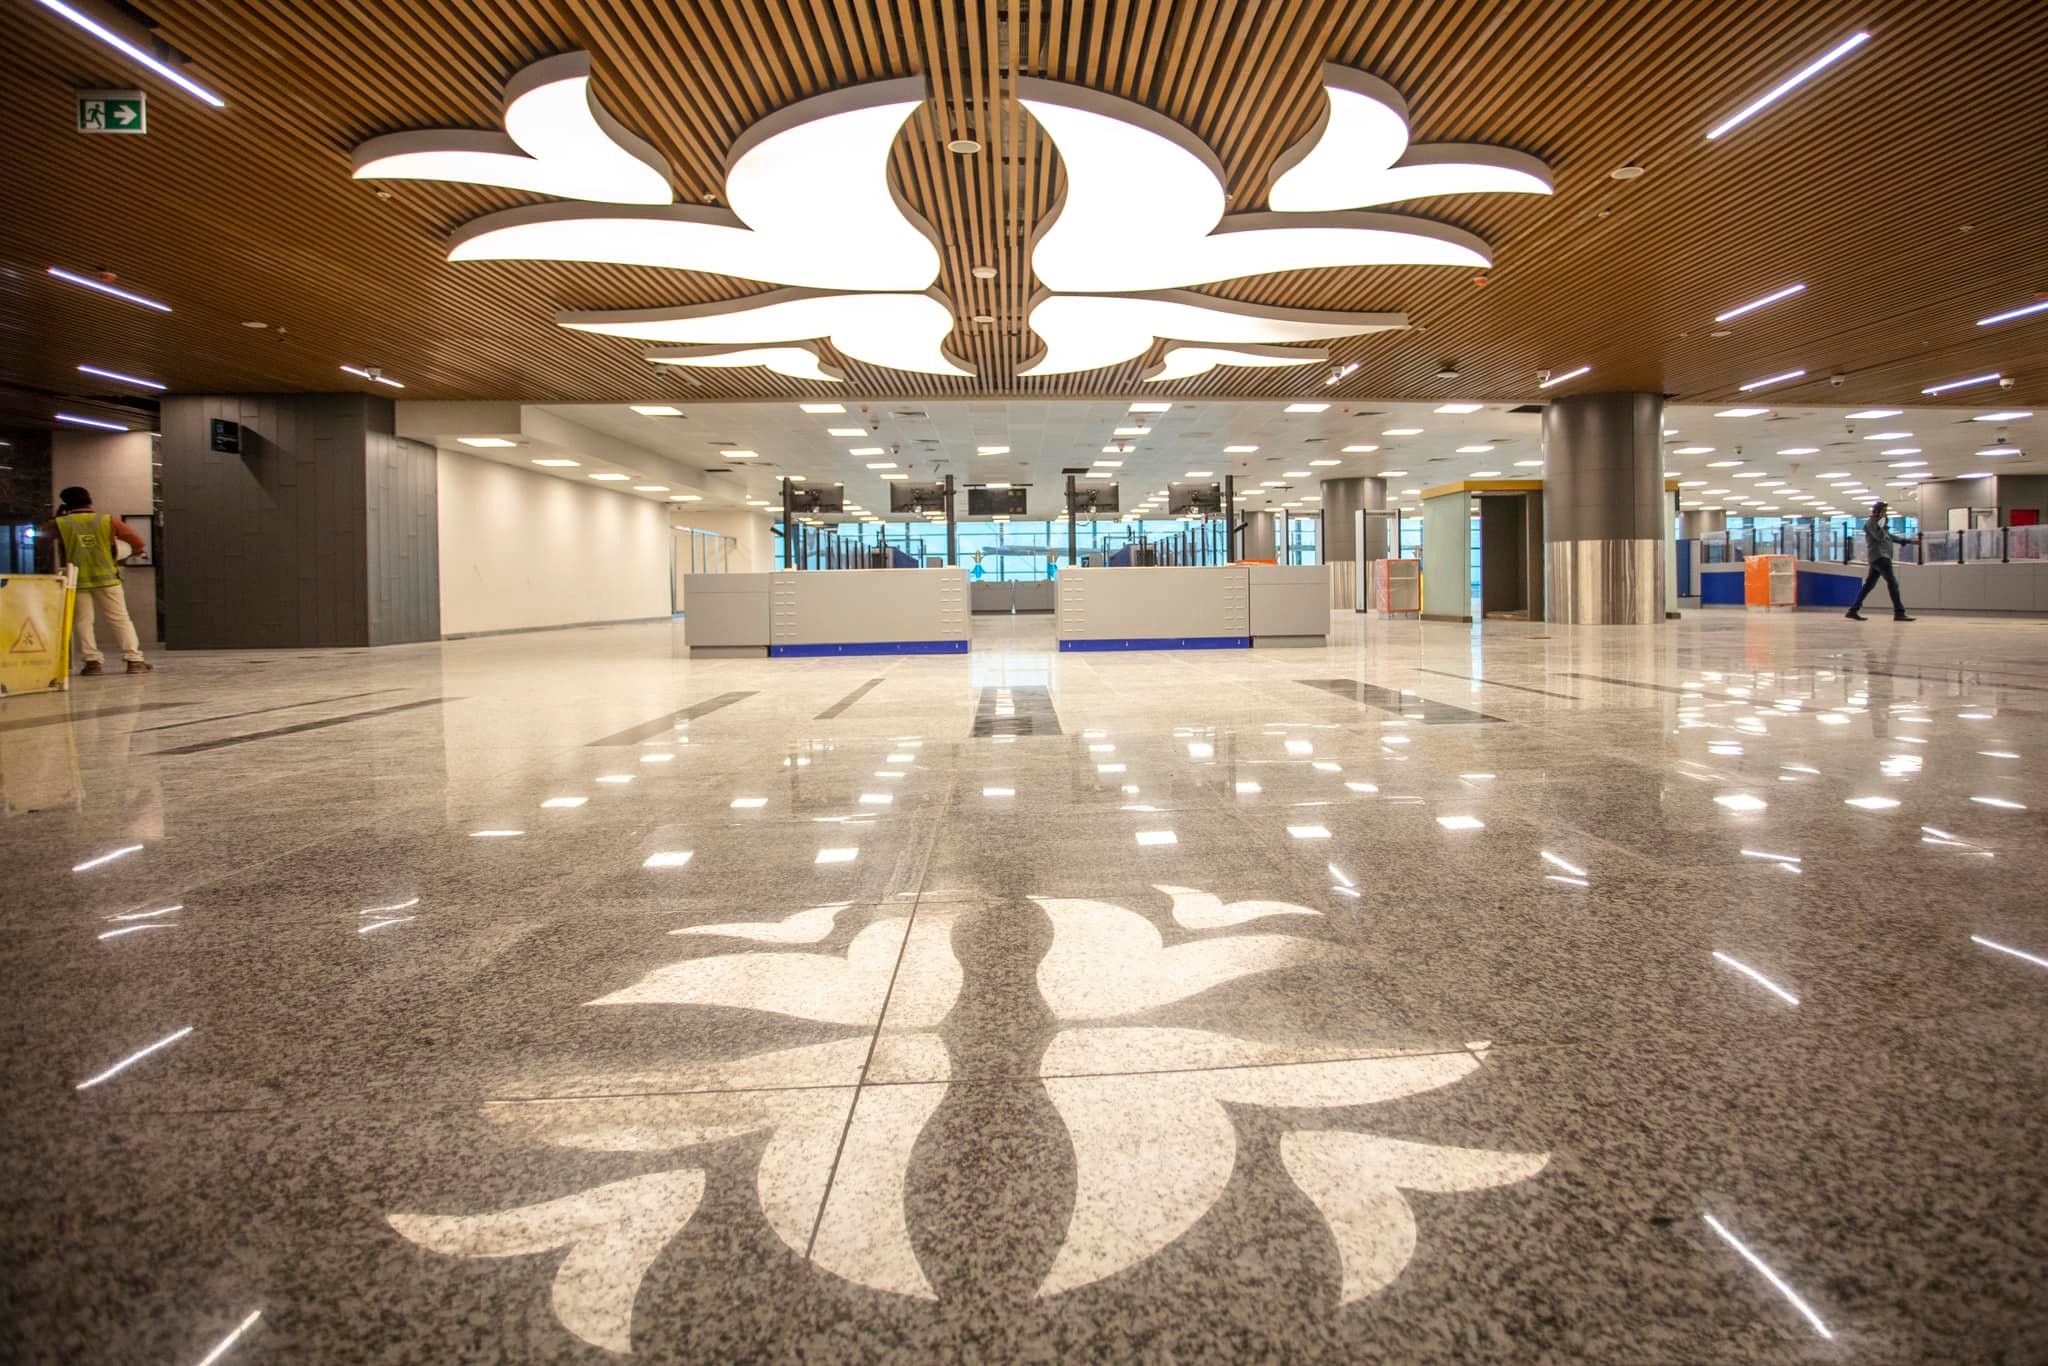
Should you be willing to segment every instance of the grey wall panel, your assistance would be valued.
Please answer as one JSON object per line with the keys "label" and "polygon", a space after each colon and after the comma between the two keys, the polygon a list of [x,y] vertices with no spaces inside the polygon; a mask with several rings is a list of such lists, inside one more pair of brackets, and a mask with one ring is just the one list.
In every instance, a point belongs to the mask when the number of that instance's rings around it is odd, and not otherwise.
{"label": "grey wall panel", "polygon": [[388,644],[432,640],[440,638],[437,453],[432,447],[374,428],[380,414],[372,413],[373,428],[366,435],[365,472],[366,580],[370,644]]}
{"label": "grey wall panel", "polygon": [[[359,394],[170,397],[162,404],[163,521],[167,642],[175,648],[272,648],[355,645],[439,638],[438,515],[433,452],[394,436],[391,400]],[[218,417],[243,429],[239,455],[210,450],[210,422]]]}
{"label": "grey wall panel", "polygon": [[[1251,635],[1247,572],[1256,566],[1235,565],[1210,567],[1065,569],[1057,582],[1057,637],[1062,640],[1245,637]],[[1308,566],[1319,604],[1324,604],[1324,630],[1327,626],[1326,588],[1320,567]]]}
{"label": "grey wall panel", "polygon": [[1249,633],[1255,637],[1280,636],[1302,636],[1325,637],[1330,629],[1330,611],[1328,582],[1321,566],[1279,566],[1247,565]]}
{"label": "grey wall panel", "polygon": [[684,620],[686,646],[692,649],[748,647],[767,648],[771,639],[772,574],[767,572],[722,574],[689,574],[684,578],[684,600],[687,604]]}

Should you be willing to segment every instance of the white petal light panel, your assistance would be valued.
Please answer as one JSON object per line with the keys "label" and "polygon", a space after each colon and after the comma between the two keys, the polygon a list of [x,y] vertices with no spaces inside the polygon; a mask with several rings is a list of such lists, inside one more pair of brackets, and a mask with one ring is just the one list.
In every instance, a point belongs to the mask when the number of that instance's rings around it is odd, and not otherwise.
{"label": "white petal light panel", "polygon": [[1041,297],[1032,308],[1027,323],[1045,344],[1045,351],[1016,370],[1019,375],[1061,374],[1102,367],[1131,359],[1150,347],[1155,336],[1199,342],[1271,344],[1325,339],[1406,328],[1406,314],[1323,312],[1254,305],[1184,291],[1168,290],[1144,294],[1110,296],[1053,294]]}
{"label": "white petal light panel", "polygon": [[[1351,213],[1293,214],[1253,213],[1224,216],[1225,188],[1215,155],[1186,129],[1144,106],[1082,87],[1034,78],[1017,79],[1018,97],[1055,143],[1066,173],[1066,185],[1051,219],[1035,236],[1031,266],[1041,282],[1055,291],[1082,293],[1170,289],[1295,269],[1335,266],[1429,264],[1480,267],[1490,264],[1483,239],[1450,226],[1400,215]],[[1144,192],[1131,193],[1134,177]]]}
{"label": "white petal light panel", "polygon": [[903,78],[836,90],[799,102],[761,120],[740,137],[730,155],[726,177],[726,207],[660,202],[600,211],[569,204],[530,206],[487,215],[453,233],[450,260],[520,259],[605,262],[712,273],[778,284],[865,291],[926,289],[938,276],[939,256],[932,228],[906,208],[889,180],[887,156],[903,124],[926,99],[922,78]]}
{"label": "white petal light panel", "polygon": [[875,365],[930,373],[973,376],[976,372],[944,349],[955,323],[952,307],[937,293],[838,293],[790,287],[738,300],[671,308],[605,312],[566,312],[556,315],[557,323],[576,330],[657,342],[710,344],[785,343],[795,339],[826,338],[843,354]]}
{"label": "white petal light panel", "polygon": [[807,343],[793,342],[776,345],[708,345],[649,350],[644,357],[652,363],[693,368],[736,368],[760,366],[792,378],[825,382],[842,382],[845,378],[842,371],[824,362],[817,348]]}
{"label": "white petal light panel", "polygon": [[1197,345],[1173,343],[1164,348],[1160,359],[1142,377],[1147,382],[1161,382],[1191,377],[1207,373],[1218,365],[1249,367],[1282,367],[1327,361],[1329,352],[1322,348],[1307,348],[1241,343],[1234,345]]}
{"label": "white petal light panel", "polygon": [[674,198],[664,160],[653,148],[624,129],[599,106],[589,90],[589,54],[574,51],[531,65],[517,74],[504,88],[504,134],[465,130],[411,131],[375,138],[355,148],[355,179],[438,180],[498,186],[571,199],[630,204],[670,204]]}
{"label": "white petal light panel", "polygon": [[1410,146],[1406,104],[1392,86],[1360,71],[1332,64],[1321,73],[1326,105],[1313,130],[1280,158],[1269,200],[1271,209],[1284,212],[1310,212],[1358,208],[1437,195],[1498,192],[1551,194],[1550,170],[1541,160],[1510,149],[1479,144],[1449,143]]}

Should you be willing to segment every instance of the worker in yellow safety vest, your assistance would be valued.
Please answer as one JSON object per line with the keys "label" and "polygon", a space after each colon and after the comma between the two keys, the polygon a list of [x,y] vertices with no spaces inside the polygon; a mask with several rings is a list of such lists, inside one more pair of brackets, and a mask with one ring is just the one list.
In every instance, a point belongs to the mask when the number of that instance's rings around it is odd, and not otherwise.
{"label": "worker in yellow safety vest", "polygon": [[74,620],[84,662],[81,677],[103,674],[103,657],[96,642],[95,621],[101,617],[110,625],[129,674],[153,673],[153,666],[145,661],[127,608],[121,575],[115,559],[114,545],[117,540],[138,554],[147,548],[140,535],[114,515],[96,513],[89,490],[73,485],[60,491],[54,527],[61,551],[61,562],[77,568]]}

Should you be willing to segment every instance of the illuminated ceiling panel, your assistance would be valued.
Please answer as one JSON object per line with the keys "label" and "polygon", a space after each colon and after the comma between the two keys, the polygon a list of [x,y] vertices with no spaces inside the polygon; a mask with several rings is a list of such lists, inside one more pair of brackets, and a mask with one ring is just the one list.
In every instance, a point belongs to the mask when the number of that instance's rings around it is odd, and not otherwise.
{"label": "illuminated ceiling panel", "polygon": [[976,373],[945,349],[955,321],[951,307],[939,293],[844,293],[788,288],[733,301],[671,308],[605,312],[563,312],[555,318],[561,325],[580,331],[659,342],[712,344],[781,343],[824,337],[848,357],[896,369],[969,376]]}
{"label": "illuminated ceiling panel", "polygon": [[1227,346],[1195,345],[1172,343],[1163,348],[1161,358],[1142,375],[1145,382],[1163,382],[1205,374],[1218,365],[1253,367],[1280,367],[1321,362],[1329,358],[1325,349],[1242,343]]}
{"label": "illuminated ceiling panel", "polygon": [[1035,302],[1028,323],[1046,345],[1043,353],[1018,368],[1018,373],[1038,375],[1068,373],[1119,363],[1143,353],[1157,336],[1197,342],[1271,344],[1326,339],[1406,328],[1406,314],[1322,312],[1247,304],[1181,290],[1129,295],[1047,295]]}

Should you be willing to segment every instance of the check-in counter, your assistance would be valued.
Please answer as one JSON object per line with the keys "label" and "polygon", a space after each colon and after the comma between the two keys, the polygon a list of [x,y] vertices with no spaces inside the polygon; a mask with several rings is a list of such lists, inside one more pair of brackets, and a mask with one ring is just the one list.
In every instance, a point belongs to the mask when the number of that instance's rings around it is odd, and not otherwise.
{"label": "check-in counter", "polygon": [[685,644],[692,658],[766,656],[771,640],[773,573],[686,574],[682,577]]}
{"label": "check-in counter", "polygon": [[[1937,611],[2020,614],[2048,614],[2048,561],[2027,561],[2010,563],[1921,564],[1895,563],[1894,570],[1908,612]],[[1868,564],[1799,560],[1796,566],[1798,608],[1845,610],[1853,604],[1868,569]],[[1743,606],[1744,562],[1698,565],[1701,606]],[[1865,611],[1889,612],[1891,603],[1881,582],[1865,603]]]}
{"label": "check-in counter", "polygon": [[[1068,567],[1057,578],[1056,633],[1061,651],[1221,648],[1248,648],[1253,640],[1247,565],[1209,567],[1105,568]],[[1318,599],[1327,594],[1326,580],[1317,578]]]}
{"label": "check-in counter", "polygon": [[778,657],[886,654],[966,653],[968,646],[969,593],[966,568],[957,566],[937,568],[774,572],[768,654]]}
{"label": "check-in counter", "polygon": [[1326,643],[1332,609],[1328,566],[1248,565],[1250,631],[1254,648],[1290,646],[1319,647]]}

